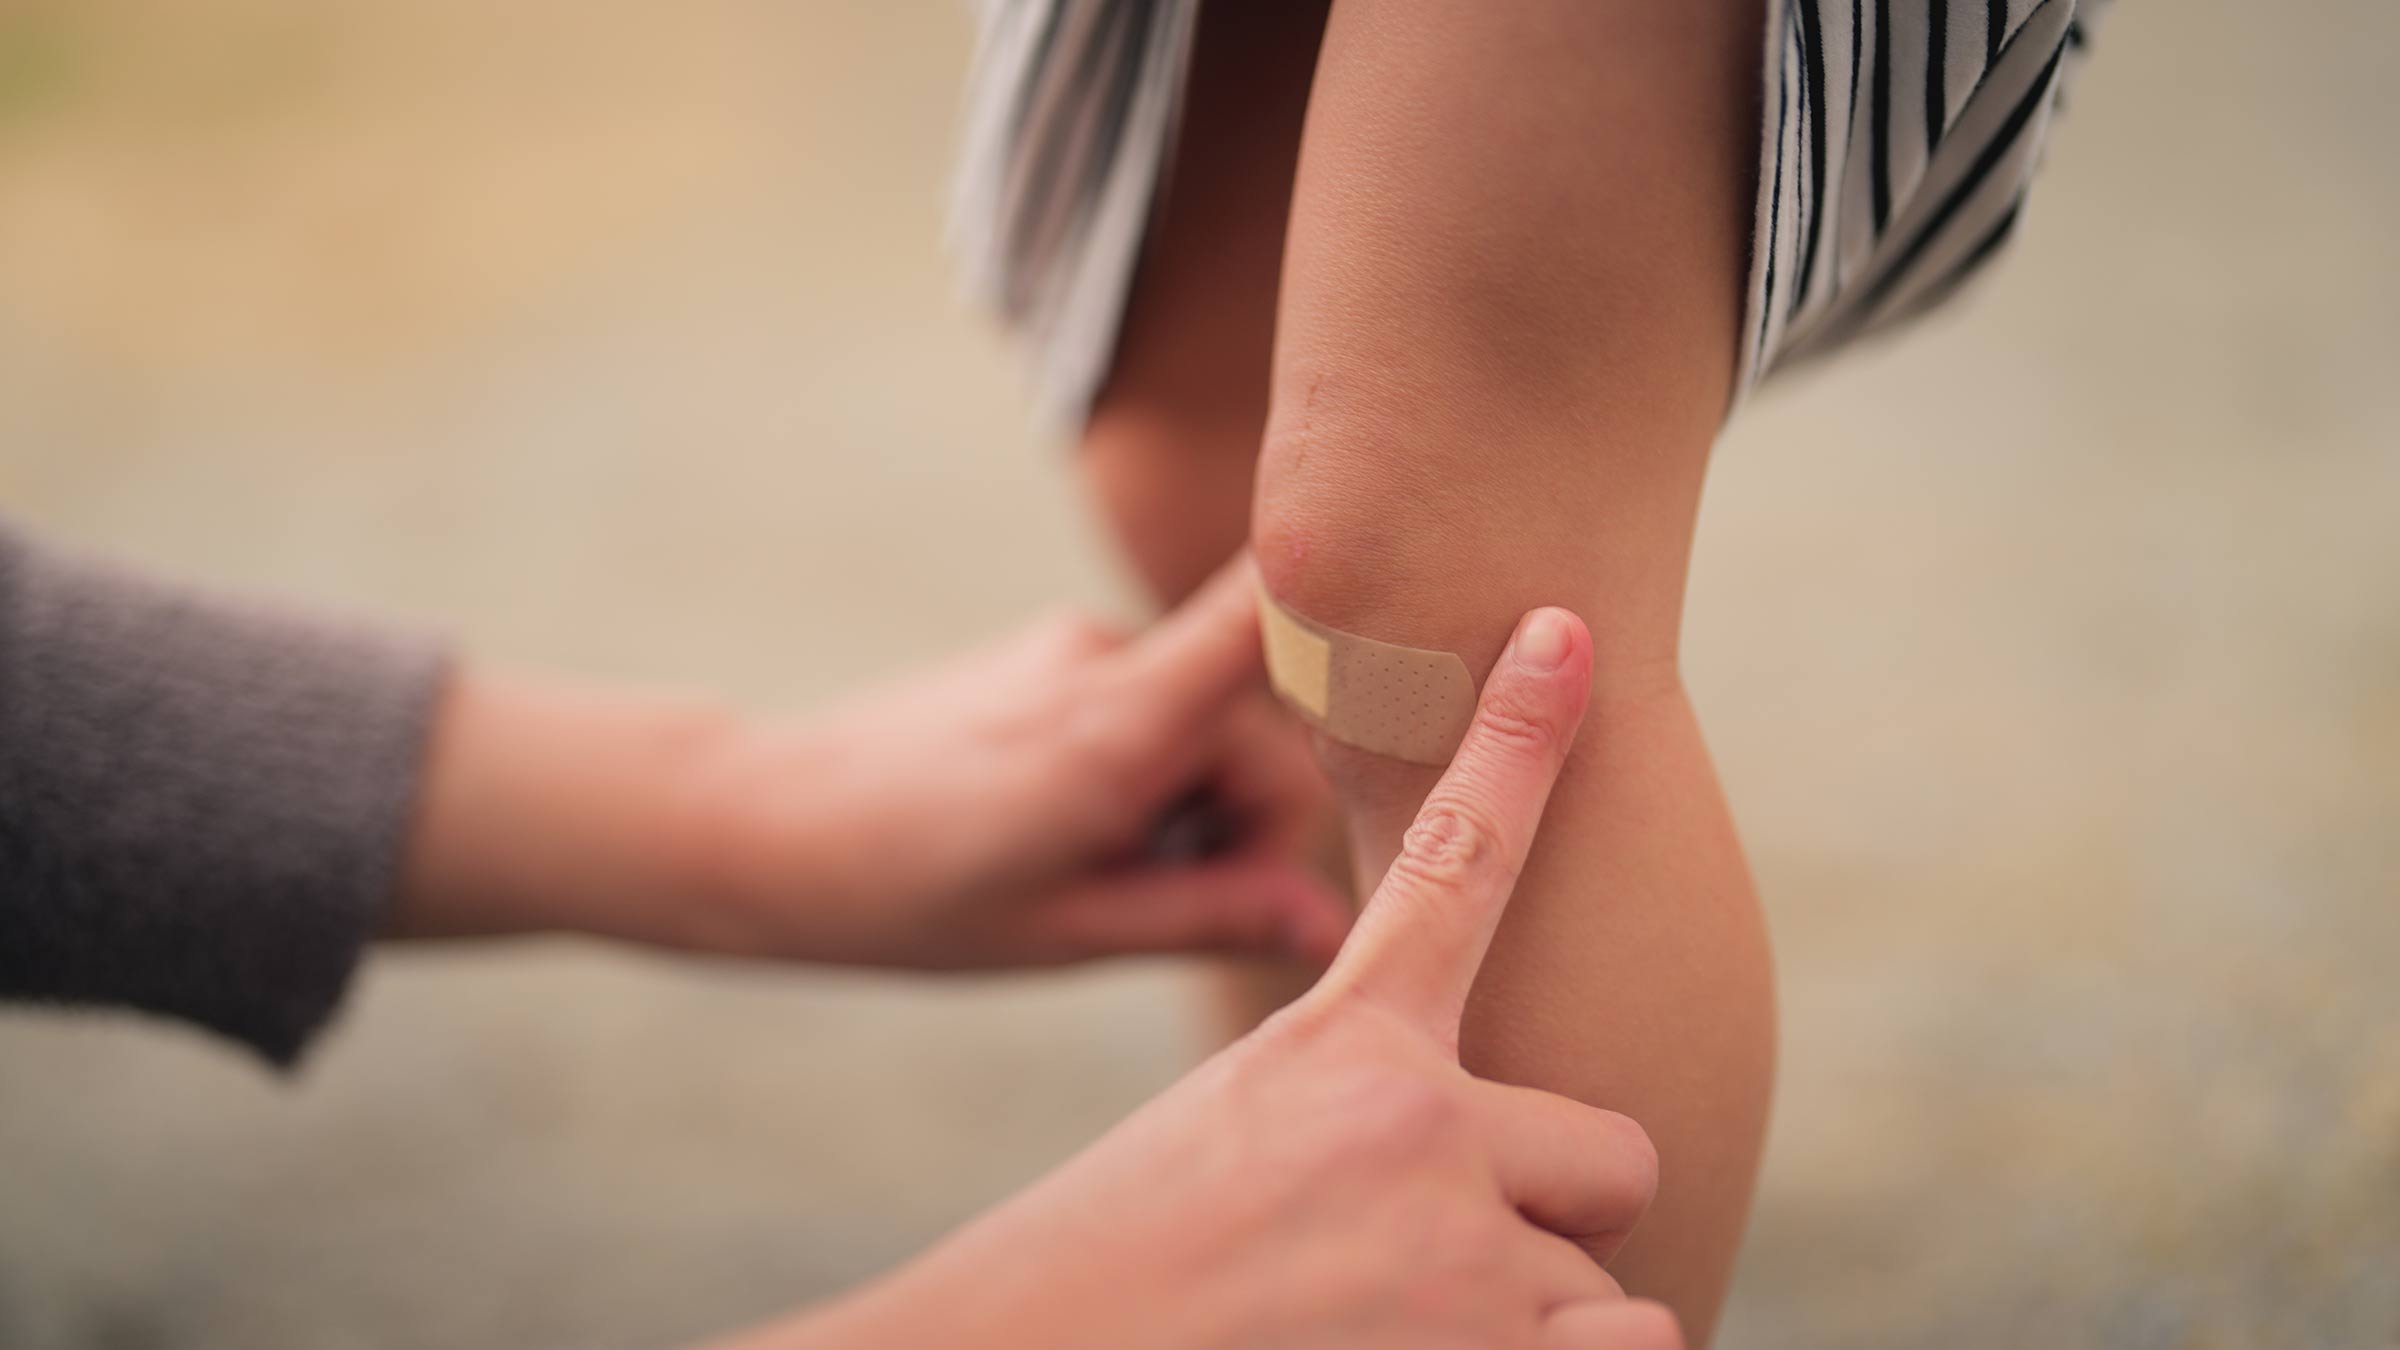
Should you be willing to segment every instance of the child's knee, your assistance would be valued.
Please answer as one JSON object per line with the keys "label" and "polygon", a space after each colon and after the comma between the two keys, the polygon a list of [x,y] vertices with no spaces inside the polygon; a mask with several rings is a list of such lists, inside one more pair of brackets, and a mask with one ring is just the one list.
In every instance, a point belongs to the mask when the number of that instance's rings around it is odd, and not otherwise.
{"label": "child's knee", "polygon": [[1426,681],[1428,707],[1390,707],[1337,675],[1317,692],[1330,703],[1310,708],[1318,760],[1348,808],[1374,816],[1412,812],[1438,776],[1440,731],[1471,709],[1476,691],[1522,614],[1507,587],[1478,580],[1455,553],[1481,526],[1457,524],[1455,541],[1444,528],[1429,526],[1423,496],[1391,490],[1392,480],[1355,465],[1332,467],[1321,462],[1306,482],[1286,474],[1259,494],[1252,535],[1262,583],[1274,602],[1314,632],[1293,639],[1307,645],[1328,641],[1331,666],[1349,670],[1339,652],[1360,650],[1359,640],[1413,650],[1448,679]]}
{"label": "child's knee", "polygon": [[1370,431],[1329,432],[1320,424],[1300,442],[1270,440],[1262,456],[1251,533],[1263,583],[1286,606],[1313,622],[1384,642],[1457,654],[1479,684],[1526,610],[1555,604],[1578,612],[1593,631],[1597,682],[1674,681],[1685,541],[1677,531],[1653,527],[1642,518],[1689,512],[1687,504],[1661,501],[1643,485],[1620,494],[1603,469],[1529,466],[1516,447],[1495,443],[1478,456],[1414,447],[1399,436]]}
{"label": "child's knee", "polygon": [[1495,518],[1501,469],[1482,481],[1465,475],[1452,460],[1452,439],[1417,410],[1381,400],[1312,396],[1305,409],[1275,415],[1260,456],[1251,535],[1263,583],[1285,604],[1312,621],[1386,642],[1458,653],[1479,679],[1512,630],[1514,618],[1490,603],[1511,579],[1529,581],[1503,542],[1509,528]]}

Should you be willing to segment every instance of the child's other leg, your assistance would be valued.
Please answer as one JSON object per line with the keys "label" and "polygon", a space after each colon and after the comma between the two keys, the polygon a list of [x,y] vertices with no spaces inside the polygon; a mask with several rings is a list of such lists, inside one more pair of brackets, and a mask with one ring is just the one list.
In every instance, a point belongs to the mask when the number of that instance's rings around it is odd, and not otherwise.
{"label": "child's other leg", "polygon": [[[1470,1007],[1463,1048],[1474,1071],[1557,1091],[1634,1116],[1659,1145],[1663,1178],[1656,1207],[1612,1268],[1629,1290],[1668,1300],[1697,1344],[1709,1337],[1745,1219],[1770,1091],[1773,1034],[1769,958],[1752,886],[1677,669],[1677,639],[1688,550],[1706,459],[1732,384],[1754,181],[1762,27],[1759,0],[1337,0],[1322,44],[1285,258],[1272,403],[1255,537],[1266,582],[1293,609],[1337,628],[1490,664],[1527,608],[1564,604],[1586,617],[1598,647],[1594,703]],[[1325,752],[1366,881],[1387,866],[1434,773],[1331,746]]]}
{"label": "child's other leg", "polygon": [[[1266,416],[1278,273],[1308,85],[1324,20],[1325,0],[1209,0],[1202,6],[1182,131],[1166,205],[1141,266],[1112,370],[1085,431],[1082,460],[1098,506],[1136,570],[1163,606],[1178,602],[1244,544],[1248,533],[1256,458]],[[1228,1034],[1239,1034],[1304,989],[1314,974],[1291,966],[1252,962],[1228,966],[1220,983]],[[1339,840],[1329,800],[1326,834]]]}

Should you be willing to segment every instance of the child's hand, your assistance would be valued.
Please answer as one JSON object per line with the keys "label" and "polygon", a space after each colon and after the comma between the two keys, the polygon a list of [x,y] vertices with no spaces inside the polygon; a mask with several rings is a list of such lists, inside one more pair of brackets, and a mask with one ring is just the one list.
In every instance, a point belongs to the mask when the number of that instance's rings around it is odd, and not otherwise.
{"label": "child's hand", "polygon": [[1126,952],[1221,949],[1330,958],[1348,924],[1348,906],[1296,861],[1302,828],[1325,791],[1302,745],[1263,694],[1253,585],[1245,558],[1145,634],[1129,639],[1080,617],[1048,621],[933,672],[789,726],[738,733],[702,772],[695,821],[707,855],[703,895],[724,921],[723,942],[739,951],[855,963],[931,968],[1047,964]]}

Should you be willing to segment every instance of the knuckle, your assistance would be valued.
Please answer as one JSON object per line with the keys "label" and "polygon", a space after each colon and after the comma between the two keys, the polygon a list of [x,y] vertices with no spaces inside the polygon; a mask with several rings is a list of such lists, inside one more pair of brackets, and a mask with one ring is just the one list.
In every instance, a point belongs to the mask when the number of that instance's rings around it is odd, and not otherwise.
{"label": "knuckle", "polygon": [[1500,829],[1485,808],[1454,797],[1439,797],[1427,803],[1406,833],[1393,867],[1414,879],[1437,888],[1458,889],[1501,878],[1507,862]]}
{"label": "knuckle", "polygon": [[1416,1034],[1394,1019],[1387,1006],[1362,984],[1330,973],[1304,995],[1261,1025],[1280,1026],[1287,1044],[1306,1050],[1318,1063],[1329,1067],[1330,1077],[1348,1084],[1362,1079],[1361,1088],[1372,1095],[1386,1078],[1404,1074],[1403,1062],[1393,1054],[1395,1029],[1405,1036]]}
{"label": "knuckle", "polygon": [[1082,769],[1114,776],[1139,767],[1155,754],[1155,732],[1143,707],[1119,695],[1103,678],[1072,679],[1062,685],[1051,730]]}
{"label": "knuckle", "polygon": [[1361,1075],[1350,1094],[1349,1124],[1356,1133],[1355,1144],[1370,1150],[1412,1159],[1460,1134],[1465,1127],[1464,1108],[1455,1096],[1437,1084],[1415,1074],[1386,1070]]}
{"label": "knuckle", "polygon": [[1481,736],[1505,750],[1531,757],[1544,757],[1556,752],[1565,742],[1565,728],[1560,718],[1525,697],[1523,691],[1511,687],[1492,690],[1477,711],[1476,722]]}
{"label": "knuckle", "polygon": [[1056,707],[1056,722],[1048,729],[1072,770],[1081,773],[1093,773],[1118,768],[1125,757],[1124,744],[1127,738],[1121,717],[1090,699],[1069,698]]}
{"label": "knuckle", "polygon": [[1143,805],[1153,794],[1157,753],[1139,727],[1117,712],[1071,702],[1060,710],[1058,717],[1034,734],[1042,738],[1057,777],[1061,796],[1084,803],[1095,822],[1112,829],[1134,828],[1145,820]]}
{"label": "knuckle", "polygon": [[1245,1040],[1286,1053],[1304,1051],[1320,1046],[1344,1024],[1340,1002],[1329,994],[1325,985],[1271,1013]]}

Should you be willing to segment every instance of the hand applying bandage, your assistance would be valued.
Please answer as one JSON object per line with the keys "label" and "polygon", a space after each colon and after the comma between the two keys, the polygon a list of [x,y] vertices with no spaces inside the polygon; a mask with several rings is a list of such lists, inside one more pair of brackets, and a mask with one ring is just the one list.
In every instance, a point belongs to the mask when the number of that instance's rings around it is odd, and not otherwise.
{"label": "hand applying bandage", "polygon": [[1655,1185],[1656,1155],[1634,1121],[1560,1096],[1473,1078],[1460,1067],[1456,1046],[1461,1013],[1588,700],[1592,649],[1583,625],[1560,609],[1530,614],[1491,674],[1453,761],[1329,972],[1302,999],[1202,1066],[1060,1170],[893,1276],[829,1308],[739,1342],[742,1350],[813,1350],[886,1345],[1205,1348],[1257,1346],[1670,1350],[1681,1342],[1672,1315],[1657,1304],[1628,1300],[1602,1267],[1644,1213]]}
{"label": "hand applying bandage", "polygon": [[1149,631],[1130,638],[1079,616],[1045,622],[942,668],[810,717],[765,723],[627,697],[469,674],[452,689],[435,739],[426,804],[396,930],[410,936],[555,928],[746,956],[930,969],[1050,964],[1121,953],[1212,950],[1330,957],[1348,925],[1348,906],[1296,860],[1304,813],[1324,791],[1315,769],[1252,692],[1264,686],[1250,568],[1244,558]]}

